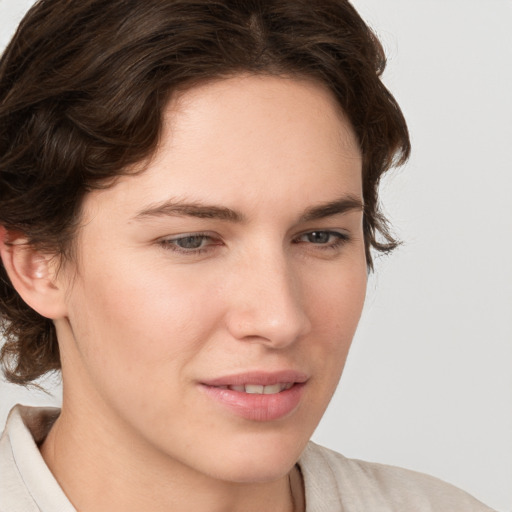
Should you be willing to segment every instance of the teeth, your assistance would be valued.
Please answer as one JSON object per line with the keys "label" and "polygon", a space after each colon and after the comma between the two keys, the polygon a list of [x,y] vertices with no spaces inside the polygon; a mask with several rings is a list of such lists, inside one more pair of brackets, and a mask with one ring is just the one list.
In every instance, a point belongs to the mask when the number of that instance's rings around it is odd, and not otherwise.
{"label": "teeth", "polygon": [[262,385],[252,385],[248,384],[246,385],[245,386],[245,392],[249,394],[263,394],[264,390],[265,387]]}
{"label": "teeth", "polygon": [[263,394],[275,394],[280,392],[283,388],[281,384],[276,384],[274,385],[269,385],[264,387],[263,390]]}
{"label": "teeth", "polygon": [[279,383],[265,386],[261,385],[248,384],[244,385],[228,386],[229,389],[239,392],[244,392],[250,394],[276,394],[284,390],[290,389],[293,385],[293,383]]}

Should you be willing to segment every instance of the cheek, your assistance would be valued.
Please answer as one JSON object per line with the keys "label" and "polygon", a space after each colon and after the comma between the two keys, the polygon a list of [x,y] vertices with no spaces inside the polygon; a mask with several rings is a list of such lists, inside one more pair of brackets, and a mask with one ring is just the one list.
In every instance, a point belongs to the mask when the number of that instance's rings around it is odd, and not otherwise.
{"label": "cheek", "polygon": [[346,269],[335,272],[329,278],[323,280],[322,286],[312,284],[309,291],[310,297],[308,310],[314,327],[314,335],[310,342],[311,357],[316,358],[319,367],[327,385],[331,387],[333,391],[341,375],[362,311],[366,294],[367,272],[366,265],[357,263]]}
{"label": "cheek", "polygon": [[363,307],[366,293],[367,277],[367,271],[364,258],[358,258],[332,270],[321,279],[315,275],[308,281],[305,294],[308,298],[310,313],[319,329],[329,329],[331,334],[338,333],[339,337],[351,339],[351,335],[355,332]]}
{"label": "cheek", "polygon": [[102,387],[111,385],[122,386],[124,381],[129,388],[137,389],[140,383],[145,382],[146,389],[153,381],[155,388],[172,373],[179,373],[181,369],[197,352],[215,326],[219,315],[203,282],[196,282],[192,279],[182,280],[178,272],[174,275],[133,263],[129,265],[119,265],[107,275],[98,268],[85,269],[83,277],[77,285],[72,298],[70,319],[77,344],[89,371]]}

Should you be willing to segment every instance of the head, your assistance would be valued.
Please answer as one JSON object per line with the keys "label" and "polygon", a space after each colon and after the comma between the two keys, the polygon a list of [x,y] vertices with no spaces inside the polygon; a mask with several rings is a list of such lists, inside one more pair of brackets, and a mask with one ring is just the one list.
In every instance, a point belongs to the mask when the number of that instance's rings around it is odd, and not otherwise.
{"label": "head", "polygon": [[[406,161],[410,148],[406,125],[398,105],[379,79],[386,61],[380,44],[350,4],[343,0],[214,1],[188,0],[40,0],[27,15],[0,62],[0,222],[3,240],[0,303],[5,344],[2,353],[8,379],[24,385],[49,371],[83,363],[81,384],[106,390],[103,402],[124,394],[122,373],[131,372],[142,388],[149,372],[156,376],[146,391],[157,396],[169,372],[192,381],[222,378],[208,366],[224,360],[223,374],[255,368],[255,360],[277,371],[287,364],[304,369],[308,358],[317,362],[311,374],[333,353],[335,364],[325,363],[331,378],[317,382],[316,391],[305,399],[315,411],[302,438],[308,438],[324,410],[338,380],[362,306],[366,271],[372,268],[373,252],[388,252],[396,246],[379,209],[378,186],[382,176],[392,165]],[[353,240],[344,264],[338,264],[340,242],[351,231]],[[140,399],[139,411],[145,409],[144,398],[127,395],[111,407],[119,411]],[[308,337],[323,340],[317,353],[294,348],[307,345]],[[119,379],[107,360],[122,360]],[[161,351],[162,328],[172,346]],[[162,409],[148,407],[147,412],[155,421]],[[186,223],[170,227],[168,218],[187,219]],[[163,432],[151,435],[166,449]],[[258,436],[273,435],[271,431],[258,425]],[[104,345],[122,331],[122,342]],[[241,436],[238,447],[247,446],[251,438]],[[273,282],[278,294],[264,295]],[[170,366],[154,370],[163,357]],[[131,368],[137,360],[148,373]],[[223,419],[209,425],[221,431]],[[335,252],[319,252],[318,244]],[[248,297],[258,297],[259,309]],[[129,343],[144,338],[144,345]]]}

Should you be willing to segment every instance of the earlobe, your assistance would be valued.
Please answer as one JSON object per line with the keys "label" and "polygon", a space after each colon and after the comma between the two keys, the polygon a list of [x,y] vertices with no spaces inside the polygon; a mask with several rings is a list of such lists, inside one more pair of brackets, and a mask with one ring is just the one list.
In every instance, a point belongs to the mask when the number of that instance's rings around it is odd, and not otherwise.
{"label": "earlobe", "polygon": [[63,317],[66,311],[63,291],[57,283],[55,259],[50,255],[42,253],[29,244],[22,233],[9,231],[0,225],[0,255],[4,266],[12,284],[22,299],[33,309],[45,318],[56,319]]}

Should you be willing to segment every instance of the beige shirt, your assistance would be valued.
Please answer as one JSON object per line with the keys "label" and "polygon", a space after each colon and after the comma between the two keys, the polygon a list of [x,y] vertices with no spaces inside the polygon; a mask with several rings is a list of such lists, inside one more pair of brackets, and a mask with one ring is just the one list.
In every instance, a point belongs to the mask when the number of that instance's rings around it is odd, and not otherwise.
{"label": "beige shirt", "polygon": [[[394,467],[348,459],[337,453],[310,442],[298,462],[305,482],[306,512],[493,512],[489,508],[462,491],[433,477]],[[59,409],[16,406],[10,413],[5,430],[0,441],[0,512],[76,512],[43,460],[37,446],[45,437],[59,413]]]}

